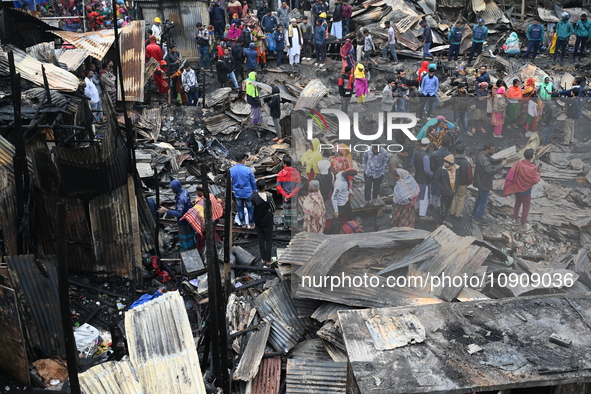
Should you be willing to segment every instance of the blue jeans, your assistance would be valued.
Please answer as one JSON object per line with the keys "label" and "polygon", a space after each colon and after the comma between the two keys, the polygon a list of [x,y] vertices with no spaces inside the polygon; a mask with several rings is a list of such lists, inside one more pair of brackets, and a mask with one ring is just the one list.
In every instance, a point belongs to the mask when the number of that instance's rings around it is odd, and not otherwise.
{"label": "blue jeans", "polygon": [[452,59],[457,60],[458,58],[460,48],[460,44],[450,44],[449,48],[448,61],[451,61]]}
{"label": "blue jeans", "polygon": [[524,59],[527,58],[530,53],[533,49],[532,59],[535,59],[536,56],[540,47],[541,41],[529,41],[528,43],[528,47],[526,51],[523,56]]}
{"label": "blue jeans", "polygon": [[232,72],[228,74],[228,76],[232,82],[234,87],[234,88],[238,89],[239,86],[234,72],[233,70]]}
{"label": "blue jeans", "polygon": [[554,122],[554,124],[547,126],[547,129],[543,139],[543,146],[548,145],[550,138],[554,130],[556,124]]}
{"label": "blue jeans", "polygon": [[187,97],[188,101],[187,105],[190,106],[195,106],[197,105],[198,97],[198,91],[196,91],[192,93],[186,92]]}
{"label": "blue jeans", "polygon": [[397,54],[396,52],[395,45],[393,44],[388,44],[390,45],[385,45],[382,50],[382,56],[385,58],[389,57],[388,56],[388,50],[392,55],[392,57],[395,62],[398,62]]}
{"label": "blue jeans", "polygon": [[427,96],[425,97],[426,101],[424,108],[427,117],[430,117],[431,115],[432,110],[437,106],[440,100],[439,100],[438,96],[434,95],[435,96]]}
{"label": "blue jeans", "polygon": [[395,103],[395,108],[396,112],[401,112],[405,113],[408,112],[409,108],[409,101],[404,99],[400,97],[398,97]]}
{"label": "blue jeans", "polygon": [[475,202],[474,207],[472,211],[472,214],[476,216],[476,220],[478,221],[482,220],[483,215],[487,205],[490,192],[489,190],[480,190],[479,188],[478,192],[478,196]]}
{"label": "blue jeans", "polygon": [[205,59],[205,63],[208,68],[210,67],[209,51],[209,47],[198,47],[199,49],[200,66],[203,67],[204,67],[204,61]]}
{"label": "blue jeans", "polygon": [[241,224],[242,225],[246,224],[245,219],[244,208],[246,207],[248,214],[249,223],[252,227],[254,224],[254,206],[250,198],[244,199],[236,198],[237,207],[238,211],[238,218]]}
{"label": "blue jeans", "polygon": [[471,63],[475,54],[477,55],[477,56],[481,54],[482,50],[483,44],[482,42],[478,43],[476,42],[472,42],[472,45],[470,51],[469,58],[468,62]]}
{"label": "blue jeans", "polygon": [[456,113],[455,120],[463,133],[469,131],[468,128],[468,112],[466,111],[459,111]]}
{"label": "blue jeans", "polygon": [[345,36],[349,33],[350,23],[350,19],[344,19],[343,18],[342,23],[343,36]]}
{"label": "blue jeans", "polygon": [[588,38],[586,37],[581,37],[577,36],[576,39],[573,54],[573,60],[577,54],[578,53],[580,58],[581,57],[582,57],[584,53]]}
{"label": "blue jeans", "polygon": [[424,43],[423,52],[423,57],[427,57],[428,56],[433,57],[429,50],[432,43]]}
{"label": "blue jeans", "polygon": [[284,51],[277,50],[277,57],[276,66],[278,67],[282,65],[282,60]]}
{"label": "blue jeans", "polygon": [[556,44],[556,48],[554,53],[553,60],[556,60],[559,51],[560,49],[561,55],[561,60],[563,60],[565,56],[568,43],[568,39],[557,39]]}

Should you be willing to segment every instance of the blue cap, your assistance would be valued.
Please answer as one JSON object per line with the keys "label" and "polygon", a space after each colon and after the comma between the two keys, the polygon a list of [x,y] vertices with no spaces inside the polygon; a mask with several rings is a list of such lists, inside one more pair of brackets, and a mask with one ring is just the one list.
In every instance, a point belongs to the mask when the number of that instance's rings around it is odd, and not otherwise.
{"label": "blue cap", "polygon": [[477,22],[480,23],[484,23],[484,20],[481,18],[479,18]]}

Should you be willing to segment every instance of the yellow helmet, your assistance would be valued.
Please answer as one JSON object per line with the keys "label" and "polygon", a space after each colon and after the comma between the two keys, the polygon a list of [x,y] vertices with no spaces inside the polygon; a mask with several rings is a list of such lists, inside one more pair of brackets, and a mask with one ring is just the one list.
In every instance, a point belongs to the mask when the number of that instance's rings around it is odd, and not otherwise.
{"label": "yellow helmet", "polygon": [[162,23],[161,19],[159,17],[155,17],[154,19],[154,23]]}
{"label": "yellow helmet", "polygon": [[327,14],[324,12],[320,14],[319,17],[322,18],[326,19],[327,18]]}

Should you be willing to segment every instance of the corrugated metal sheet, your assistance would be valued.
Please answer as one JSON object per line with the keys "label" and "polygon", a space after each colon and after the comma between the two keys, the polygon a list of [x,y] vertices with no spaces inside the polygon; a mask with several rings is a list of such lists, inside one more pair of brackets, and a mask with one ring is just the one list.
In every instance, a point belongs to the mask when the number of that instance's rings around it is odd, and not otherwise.
{"label": "corrugated metal sheet", "polygon": [[[89,51],[91,56],[98,60],[102,60],[114,42],[114,30],[99,30],[101,31],[96,31],[84,33],[79,33],[64,31],[53,31],[52,33],[56,35],[80,49],[85,49]],[[121,30],[126,30],[127,26]]]}
{"label": "corrugated metal sheet", "polygon": [[407,313],[400,316],[383,316],[379,315],[373,316],[365,321],[367,327],[374,345],[377,350],[388,350],[400,347],[405,346],[409,343],[419,343],[424,341],[426,337],[426,333],[424,327],[416,316],[412,314]]}
{"label": "corrugated metal sheet", "polygon": [[148,29],[155,17],[159,17],[163,20],[168,19],[174,22],[175,26],[172,31],[172,40],[177,44],[177,48],[184,58],[195,61],[199,56],[197,42],[195,38],[196,25],[199,21],[205,25],[209,25],[209,3],[202,1],[193,1],[181,0],[176,2],[170,1],[148,1],[142,0],[137,3],[139,7],[141,18],[148,22]]}
{"label": "corrugated metal sheet", "polygon": [[525,66],[520,68],[515,72],[505,77],[504,80],[507,86],[511,86],[513,79],[517,78],[521,80],[521,81],[525,81],[530,78],[534,78],[536,86],[542,83],[545,77],[549,76],[545,71],[538,67],[530,63]]}
{"label": "corrugated metal sheet", "polygon": [[[14,183],[10,183],[0,191],[0,213],[0,226],[3,231],[3,239],[5,247],[5,252],[9,255],[14,255],[18,253],[17,244],[18,231],[17,208],[16,204],[17,200],[16,195],[16,188]],[[5,175],[8,171],[4,171]]]}
{"label": "corrugated metal sheet", "polygon": [[352,309],[351,307],[344,305],[327,302],[322,303],[310,317],[322,323],[328,320],[336,322],[338,321],[338,310],[348,310]]}
{"label": "corrugated metal sheet", "polygon": [[557,23],[561,20],[556,15],[556,13],[552,10],[541,7],[538,7],[537,10],[539,16],[542,21],[550,23]]}
{"label": "corrugated metal sheet", "polygon": [[330,361],[331,361],[330,355],[328,354],[324,345],[321,339],[315,338],[313,339],[305,340],[299,343],[291,350],[289,354],[290,358],[301,360]]}
{"label": "corrugated metal sheet", "polygon": [[281,367],[282,361],[280,356],[276,356],[274,357],[264,358],[261,363],[258,374],[253,381],[251,389],[251,394],[276,394],[279,392],[281,377]]}
{"label": "corrugated metal sheet", "polygon": [[276,350],[287,352],[302,338],[306,328],[304,322],[298,317],[294,303],[291,295],[290,282],[284,281],[272,287],[253,299],[253,303],[260,315],[268,321],[273,320],[269,341]]}
{"label": "corrugated metal sheet", "polygon": [[[15,147],[10,142],[0,135],[0,166],[6,170],[9,177],[8,180],[10,181],[14,181],[14,174],[13,159],[15,152]],[[0,190],[4,185],[0,183]],[[0,180],[0,182],[5,182],[5,180]]]}
{"label": "corrugated metal sheet", "polygon": [[414,31],[409,29],[403,33],[398,31],[396,33],[396,37],[398,42],[402,45],[410,49],[411,50],[415,51],[423,45],[421,41],[418,40]]}
{"label": "corrugated metal sheet", "polygon": [[145,393],[181,393],[206,394],[197,352],[184,302],[179,293],[175,291],[163,295],[152,301],[136,307],[125,314],[125,328],[129,352],[130,361],[137,374],[140,383]]}
{"label": "corrugated metal sheet", "polygon": [[128,189],[127,184],[116,189],[112,192],[101,195],[89,202],[89,209],[94,251],[96,263],[93,271],[114,273],[121,276],[130,276],[135,260],[133,247],[132,226]]}
{"label": "corrugated metal sheet", "polygon": [[0,369],[17,381],[27,386],[30,386],[30,379],[25,344],[25,340],[23,336],[17,305],[17,299],[14,290],[0,285],[0,350]]}
{"label": "corrugated metal sheet", "polygon": [[269,321],[265,324],[249,338],[246,348],[243,353],[239,363],[233,375],[234,380],[250,381],[255,378],[255,377],[259,371],[259,367],[264,354],[266,345],[272,325],[272,321]]}
{"label": "corrugated metal sheet", "polygon": [[119,362],[112,361],[100,364],[79,375],[80,386],[83,394],[144,394],[136,373],[129,360],[123,360]]}
{"label": "corrugated metal sheet", "polygon": [[472,10],[475,12],[480,12],[485,10],[486,8],[486,4],[485,0],[471,0]]}
{"label": "corrugated metal sheet", "polygon": [[346,393],[347,387],[347,363],[342,362],[322,361],[321,362],[296,359],[290,359],[287,361],[286,394],[325,394]]}
{"label": "corrugated metal sheet", "polygon": [[5,256],[9,271],[17,292],[22,320],[28,322],[25,326],[30,347],[40,349],[48,356],[60,356],[65,357],[64,336],[60,316],[58,292],[57,265],[54,258],[45,260],[37,259],[32,255]]}
{"label": "corrugated metal sheet", "polygon": [[494,24],[500,21],[502,23],[509,23],[508,17],[506,17],[501,9],[494,0],[486,3],[486,7],[484,11],[478,13],[479,18],[483,18],[486,24]]}
{"label": "corrugated metal sheet", "polygon": [[298,267],[304,265],[315,253],[315,252],[326,239],[331,238],[328,235],[304,232],[300,232],[293,237],[282,255],[278,259],[280,264],[291,264]]}
{"label": "corrugated metal sheet", "polygon": [[59,62],[67,65],[69,71],[74,71],[78,69],[78,68],[91,53],[86,49],[60,49],[55,51]]}
{"label": "corrugated metal sheet", "polygon": [[[144,87],[145,83],[144,79],[145,47],[144,43],[145,35],[145,22],[141,20],[139,21],[134,21],[126,26],[120,33],[120,48],[123,78],[123,83],[125,91],[125,101],[135,101],[144,102]],[[118,100],[121,100],[121,92],[118,88]]]}
{"label": "corrugated metal sheet", "polygon": [[322,97],[323,97],[328,93],[328,89],[320,79],[313,79],[306,85],[294,107],[294,110],[306,108],[315,108]]}
{"label": "corrugated metal sheet", "polygon": [[413,27],[421,18],[420,16],[419,16],[410,15],[402,19],[397,23],[396,24],[396,30],[400,33],[404,33]]}
{"label": "corrugated metal sheet", "polygon": [[[78,79],[71,73],[52,64],[40,62],[33,57],[18,49],[13,47],[8,47],[13,51],[16,70],[16,72],[20,73],[22,78],[40,86],[43,86],[42,64],[44,66],[50,89],[73,92],[77,90],[79,83]],[[9,73],[8,57],[8,53],[2,50],[0,52],[0,72]]]}

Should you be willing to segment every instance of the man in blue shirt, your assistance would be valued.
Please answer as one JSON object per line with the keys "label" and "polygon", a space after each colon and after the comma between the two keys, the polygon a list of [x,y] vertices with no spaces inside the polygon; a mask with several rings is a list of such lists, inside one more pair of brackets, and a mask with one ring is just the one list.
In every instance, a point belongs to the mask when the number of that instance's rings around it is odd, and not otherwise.
{"label": "man in blue shirt", "polygon": [[438,97],[439,85],[439,81],[435,74],[435,68],[429,67],[429,74],[422,79],[421,84],[421,92],[426,99],[426,101],[424,109],[426,118],[430,118],[432,110],[436,107],[439,101]]}
{"label": "man in blue shirt", "polygon": [[579,54],[579,61],[581,62],[588,39],[591,34],[591,22],[587,18],[587,14],[582,12],[581,18],[576,24],[575,29],[576,39],[573,54],[572,61],[574,64],[577,53]]}
{"label": "man in blue shirt", "polygon": [[557,41],[556,42],[556,49],[554,53],[553,60],[552,64],[555,65],[557,56],[559,51],[561,52],[560,64],[562,67],[570,36],[574,33],[574,29],[572,25],[569,20],[570,17],[568,13],[563,12],[561,16],[561,20],[556,26]]}
{"label": "man in blue shirt", "polygon": [[457,21],[454,27],[450,29],[448,35],[448,39],[450,43],[448,58],[448,62],[452,60],[457,61],[458,59],[459,52],[462,39],[463,28],[461,22]]}
{"label": "man in blue shirt", "polygon": [[484,25],[484,21],[481,17],[478,21],[478,24],[473,27],[472,32],[472,44],[469,57],[468,64],[469,68],[472,64],[473,58],[476,53],[477,57],[482,52],[483,44],[486,39],[488,35],[488,28]]}
{"label": "man in blue shirt", "polygon": [[179,251],[183,251],[193,249],[196,245],[195,234],[193,229],[189,223],[185,220],[180,220],[191,207],[192,209],[192,204],[190,195],[188,191],[182,187],[182,183],[178,180],[173,180],[170,184],[171,189],[175,192],[175,210],[162,207],[158,208],[158,213],[165,213],[177,218],[177,223],[179,227],[179,238],[180,246]]}
{"label": "man in blue shirt", "polygon": [[527,27],[526,36],[528,40],[528,47],[522,58],[522,64],[525,65],[525,60],[533,49],[532,58],[532,63],[533,63],[537,54],[544,37],[544,28],[542,24],[540,24],[537,17],[534,17],[532,24]]}
{"label": "man in blue shirt", "polygon": [[237,164],[230,168],[230,173],[232,181],[232,186],[236,200],[238,212],[238,219],[242,228],[246,228],[244,209],[246,207],[248,214],[248,219],[251,229],[255,229],[254,218],[254,207],[250,196],[257,191],[256,183],[252,169],[244,165],[247,155],[244,153],[239,153],[236,157]]}

